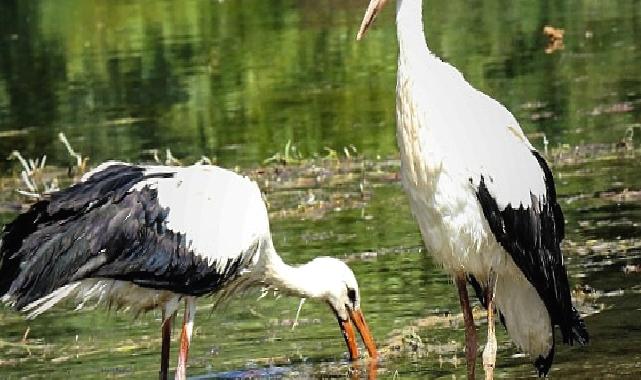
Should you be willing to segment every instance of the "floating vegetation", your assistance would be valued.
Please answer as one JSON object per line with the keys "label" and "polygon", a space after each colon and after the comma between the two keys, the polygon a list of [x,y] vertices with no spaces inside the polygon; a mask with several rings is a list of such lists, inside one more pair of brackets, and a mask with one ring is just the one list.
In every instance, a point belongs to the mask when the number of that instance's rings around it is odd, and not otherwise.
{"label": "floating vegetation", "polygon": [[21,172],[20,178],[26,189],[16,189],[17,192],[28,197],[38,199],[43,195],[58,190],[58,185],[55,177],[49,181],[44,180],[41,175],[45,166],[47,156],[43,155],[41,159],[30,159],[26,160],[19,152],[14,150],[8,158],[9,159],[15,159],[19,161],[23,168]]}
{"label": "floating vegetation", "polygon": [[631,137],[624,137],[621,141],[614,143],[595,143],[572,146],[564,144],[552,149],[547,157],[549,159],[552,166],[560,166],[577,165],[602,161],[625,160],[634,160],[641,156],[641,149],[635,146],[634,142]]}
{"label": "floating vegetation", "polygon": [[67,139],[64,133],[60,132],[58,135],[59,140],[62,142],[70,156],[76,159],[76,163],[74,167],[72,167],[74,174],[78,175],[82,175],[86,171],[87,165],[89,159],[86,157],[83,158],[83,156],[75,151]]}
{"label": "floating vegetation", "polygon": [[300,163],[303,159],[302,154],[300,153],[295,145],[292,145],[291,140],[288,140],[286,144],[282,153],[278,152],[273,155],[273,156],[268,158],[263,161],[263,164],[276,163],[286,165],[290,165]]}
{"label": "floating vegetation", "polygon": [[[396,158],[366,158],[351,146],[341,149],[326,149],[324,154],[305,159],[289,141],[282,153],[266,160],[263,166],[235,170],[258,182],[266,196],[271,220],[294,219],[325,220],[340,212],[360,209],[362,220],[368,220],[368,209],[378,188],[398,184],[400,163]],[[564,241],[563,249],[567,259],[571,262],[569,274],[579,283],[572,292],[577,308],[583,316],[593,316],[612,310],[617,299],[641,293],[640,287],[608,289],[589,280],[592,273],[610,268],[620,275],[635,278],[641,270],[641,240],[640,236],[594,239],[578,239],[571,233]],[[462,315],[445,310],[432,310],[425,316],[410,320],[389,330],[379,344],[383,362],[403,359],[424,360],[444,369],[456,369],[464,363],[462,339],[452,339],[452,331],[462,330]],[[76,363],[87,357],[108,357],[114,355],[136,355],[147,350],[157,350],[160,341],[148,336],[117,340],[107,347],[96,344],[94,340],[83,336],[73,342],[52,344],[32,333],[15,335],[13,339],[0,340],[0,348],[6,352],[0,358],[0,367],[18,366],[37,361],[60,364]],[[74,150],[66,138],[60,138],[73,160],[72,169],[54,165],[45,158],[30,160],[15,151],[11,156],[19,170],[14,176],[0,179],[0,212],[15,214],[31,203],[60,187],[68,186],[79,179],[79,174],[90,169],[87,158]],[[634,139],[634,128],[630,128],[619,143],[587,145],[550,147],[546,155],[560,180],[585,177],[585,165],[600,162],[605,164],[626,162],[632,166],[638,165],[639,149]],[[357,368],[342,360],[307,364],[302,357],[275,355],[267,357],[247,357],[246,369],[212,373],[201,378],[277,373],[284,378],[297,378],[302,376],[359,378],[361,372],[393,376],[389,368]],[[610,186],[593,193],[583,191],[559,197],[572,209],[588,211],[599,207],[627,202],[633,205],[641,200],[641,184],[628,183],[624,186],[613,181]],[[273,333],[261,339],[268,344],[282,344],[282,337],[275,332],[289,331],[297,324],[296,335],[303,330],[320,328],[324,321],[316,317],[287,315],[275,316],[250,307],[248,314],[258,319]],[[344,253],[343,259],[356,265],[377,265],[391,256],[400,260],[421,256],[423,246],[417,240],[414,245],[373,246],[371,250],[357,250]],[[605,228],[624,227],[640,228],[638,218],[592,218],[579,213],[575,222],[582,235]],[[353,233],[339,233],[331,230],[305,231],[300,238],[310,244],[354,239]],[[146,151],[152,164],[182,165],[190,163],[175,157],[169,149]],[[476,320],[484,324],[485,313],[478,304],[474,310]],[[135,369],[114,367],[108,371],[125,376]],[[2,323],[17,323],[20,315],[9,315]],[[239,367],[237,362],[217,362],[216,358],[214,368],[224,365]],[[195,164],[211,164],[216,160],[204,157]],[[200,357],[200,366],[208,368],[207,358]],[[207,334],[200,328],[195,335]],[[545,135],[540,135],[541,141],[547,141]],[[507,340],[501,344],[512,347]],[[218,353],[219,347],[209,350]]]}

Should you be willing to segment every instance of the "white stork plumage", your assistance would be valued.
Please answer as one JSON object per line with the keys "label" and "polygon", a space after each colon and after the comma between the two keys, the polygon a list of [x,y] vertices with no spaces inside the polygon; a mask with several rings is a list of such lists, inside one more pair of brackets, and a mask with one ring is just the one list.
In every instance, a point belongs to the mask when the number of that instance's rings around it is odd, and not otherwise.
{"label": "white stork plumage", "polygon": [[[528,141],[514,117],[503,105],[470,85],[456,68],[442,61],[428,49],[423,30],[422,0],[397,0],[396,24],[399,47],[397,82],[397,137],[401,155],[401,178],[428,251],[453,275],[458,288],[466,326],[466,353],[468,364],[468,377],[474,378],[476,351],[475,329],[467,294],[466,280],[472,284],[488,313],[488,339],[483,354],[486,377],[492,378],[495,364],[496,346],[493,308],[497,309],[509,334],[518,347],[535,358],[535,365],[540,375],[548,373],[552,362],[555,344],[553,326],[559,326],[565,343],[587,343],[589,339],[584,323],[572,304],[567,275],[560,247],[564,234],[564,218],[556,197],[553,176],[545,160]],[[357,36],[361,38],[388,0],[371,0]]]}
{"label": "white stork plumage", "polygon": [[267,211],[257,184],[245,177],[215,166],[168,167],[164,166],[140,166],[109,161],[84,176],[79,183],[51,195],[50,199],[39,201],[5,227],[0,244],[0,295],[4,302],[35,317],[65,298],[75,296],[81,305],[90,300],[129,307],[141,311],[160,307],[163,315],[162,332],[161,379],[167,378],[171,320],[182,299],[186,302],[176,379],[184,379],[196,308],[196,297],[217,293],[222,298],[253,285],[268,285],[288,294],[320,300],[327,303],[336,315],[352,360],[359,357],[353,322],[360,334],[371,357],[377,357],[376,346],[361,311],[359,288],[354,274],[344,262],[334,258],[320,257],[300,266],[288,266],[276,253],[271,238]]}

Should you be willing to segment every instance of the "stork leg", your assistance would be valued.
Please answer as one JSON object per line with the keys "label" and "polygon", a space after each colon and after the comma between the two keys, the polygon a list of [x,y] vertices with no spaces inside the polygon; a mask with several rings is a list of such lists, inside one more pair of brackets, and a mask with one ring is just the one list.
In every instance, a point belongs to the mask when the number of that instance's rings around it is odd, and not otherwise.
{"label": "stork leg", "polygon": [[193,324],[196,307],[196,300],[192,297],[185,297],[185,309],[183,321],[183,325],[181,335],[180,349],[179,353],[178,364],[176,369],[175,380],[186,380],[186,367],[190,342],[193,330]]}
{"label": "stork leg", "polygon": [[170,313],[168,318],[164,309],[162,311],[162,323],[161,327],[162,333],[161,363],[159,378],[161,380],[167,380],[169,364],[170,347],[171,333],[175,313]]}
{"label": "stork leg", "polygon": [[367,380],[377,380],[378,368],[378,360],[374,358],[370,358],[367,364],[367,369],[361,369],[358,362],[353,362],[352,365],[353,368],[350,372],[350,380],[360,380],[364,377],[362,375],[364,370],[366,375]]}
{"label": "stork leg", "polygon": [[470,306],[467,288],[467,280],[464,272],[456,272],[455,276],[455,280],[458,290],[461,308],[463,313],[465,328],[466,351],[467,369],[467,375],[469,380],[475,379],[475,372],[477,344],[476,333],[472,311]]}
{"label": "stork leg", "polygon": [[497,276],[492,270],[489,276],[488,286],[486,287],[486,291],[485,298],[486,296],[487,316],[488,328],[486,345],[483,352],[483,362],[486,380],[492,380],[493,377],[496,359],[497,346],[497,342],[495,334],[495,328],[494,299]]}

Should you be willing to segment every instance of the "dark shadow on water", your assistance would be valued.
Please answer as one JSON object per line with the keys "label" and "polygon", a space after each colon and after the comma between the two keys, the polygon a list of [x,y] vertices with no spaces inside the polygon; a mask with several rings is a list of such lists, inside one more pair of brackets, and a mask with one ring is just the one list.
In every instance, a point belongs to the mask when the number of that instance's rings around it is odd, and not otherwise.
{"label": "dark shadow on water", "polygon": [[189,377],[190,380],[228,379],[269,379],[280,378],[291,373],[293,369],[286,367],[266,367],[268,368],[249,369],[210,373],[193,377]]}

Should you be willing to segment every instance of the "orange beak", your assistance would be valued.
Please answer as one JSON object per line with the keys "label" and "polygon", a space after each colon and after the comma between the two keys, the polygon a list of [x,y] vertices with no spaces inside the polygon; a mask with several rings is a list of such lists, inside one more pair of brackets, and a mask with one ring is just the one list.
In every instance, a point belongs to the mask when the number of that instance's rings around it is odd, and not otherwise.
{"label": "orange beak", "polygon": [[356,38],[357,40],[361,40],[376,17],[382,8],[384,7],[388,0],[371,0],[366,11]]}
{"label": "orange beak", "polygon": [[378,357],[378,354],[375,342],[367,324],[365,321],[364,316],[361,310],[357,310],[353,311],[348,308],[349,317],[347,320],[343,320],[339,317],[338,319],[341,331],[348,347],[350,358],[353,361],[359,359],[359,354],[357,340],[352,321],[353,321],[365,345],[370,357],[374,359]]}

